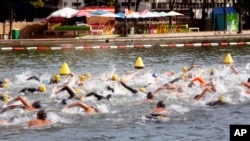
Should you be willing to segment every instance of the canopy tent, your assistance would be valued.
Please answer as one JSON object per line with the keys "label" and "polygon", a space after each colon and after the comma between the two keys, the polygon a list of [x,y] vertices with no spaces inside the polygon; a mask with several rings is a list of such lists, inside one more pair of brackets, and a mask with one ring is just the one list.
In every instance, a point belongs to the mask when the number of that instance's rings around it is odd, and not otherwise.
{"label": "canopy tent", "polygon": [[174,11],[170,11],[170,12],[165,13],[168,14],[165,16],[180,16],[185,15]]}
{"label": "canopy tent", "polygon": [[49,19],[53,17],[66,18],[71,18],[74,16],[71,16],[75,14],[79,11],[77,10],[72,8],[66,7],[61,9],[60,9],[51,13],[46,19]]}
{"label": "canopy tent", "polygon": [[91,14],[85,10],[79,10],[79,11],[71,16],[75,17],[90,17]]}
{"label": "canopy tent", "polygon": [[[232,30],[230,31],[234,30],[237,31],[238,29],[238,22],[239,16],[236,10],[232,7],[225,7],[226,21],[226,30]],[[223,7],[215,7],[211,13],[210,15],[213,20],[213,25],[215,25],[215,17],[217,17],[218,21],[218,30],[223,30],[225,29],[224,24],[224,12]]]}
{"label": "canopy tent", "polygon": [[149,11],[150,10],[145,10],[139,13],[141,19],[142,18],[149,18],[160,17],[160,15]]}

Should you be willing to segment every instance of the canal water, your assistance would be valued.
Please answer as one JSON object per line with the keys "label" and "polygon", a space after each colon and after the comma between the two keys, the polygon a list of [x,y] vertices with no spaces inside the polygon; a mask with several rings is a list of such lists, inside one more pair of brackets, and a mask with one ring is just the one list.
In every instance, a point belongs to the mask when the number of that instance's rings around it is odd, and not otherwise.
{"label": "canal water", "polygon": [[[94,141],[125,141],[130,140],[143,141],[147,140],[158,141],[191,141],[195,140],[206,141],[212,141],[216,140],[225,141],[229,140],[230,125],[237,124],[249,124],[250,111],[249,107],[250,101],[250,95],[245,93],[246,88],[239,84],[243,81],[248,81],[250,69],[249,63],[250,57],[250,46],[217,47],[169,48],[162,47],[142,48],[106,49],[66,50],[42,51],[1,51],[0,76],[1,80],[8,78],[12,81],[8,88],[0,88],[0,94],[7,93],[12,97],[20,95],[19,91],[25,87],[37,87],[42,84],[46,84],[47,91],[43,93],[38,93],[23,95],[31,101],[40,100],[44,109],[47,111],[48,119],[55,121],[54,125],[42,128],[34,129],[29,129],[26,124],[28,120],[36,118],[36,112],[30,112],[19,109],[16,109],[0,114],[1,119],[8,119],[15,116],[15,120],[9,125],[1,126],[0,140],[17,141],[43,141],[54,140],[67,141],[71,140]],[[101,113],[94,115],[85,115],[82,109],[76,108],[71,109],[67,111],[63,110],[64,105],[60,104],[61,100],[68,97],[67,91],[56,95],[53,90],[56,84],[47,84],[50,77],[59,72],[63,61],[67,63],[71,71],[80,75],[90,72],[92,77],[85,81],[85,85],[78,88],[86,93],[93,91],[103,95],[113,94],[110,101],[105,100],[97,101],[93,96],[82,100],[86,103],[96,105]],[[114,82],[107,81],[114,73],[125,80],[126,84],[137,90],[146,85],[147,92],[156,90],[158,87],[171,80],[182,75],[182,69],[185,65],[188,67],[193,64],[197,66],[191,71],[193,75],[200,75],[208,81],[211,68],[216,68],[218,78],[216,81],[217,92],[208,94],[203,101],[194,101],[194,96],[202,91],[197,83],[194,88],[185,87],[189,83],[181,80],[175,83],[183,86],[184,92],[180,94],[172,93],[166,90],[161,91],[155,98],[155,101],[150,103],[141,102],[147,95],[139,91],[136,95]],[[164,100],[167,108],[171,111],[168,118],[159,120],[149,120],[145,117],[151,109],[154,108],[158,100]],[[233,64],[240,72],[238,75],[233,73],[228,65],[223,65],[226,53],[230,53],[234,62]],[[206,105],[207,102],[216,100],[218,96],[224,96],[225,101],[229,104],[221,106],[210,107]],[[142,58],[144,65],[144,69],[136,70],[134,68],[135,61],[138,56]],[[25,80],[30,76],[41,74],[41,82]],[[106,89],[107,84],[111,86],[115,89],[114,93]],[[175,71],[175,76],[166,76],[169,71]],[[68,104],[77,100],[67,100]],[[151,77],[154,72],[158,77]]]}

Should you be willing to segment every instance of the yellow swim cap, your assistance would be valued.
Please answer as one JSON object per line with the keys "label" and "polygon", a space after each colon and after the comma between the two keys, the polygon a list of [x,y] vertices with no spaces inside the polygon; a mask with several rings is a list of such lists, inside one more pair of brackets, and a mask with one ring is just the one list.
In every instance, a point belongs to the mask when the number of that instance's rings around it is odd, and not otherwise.
{"label": "yellow swim cap", "polygon": [[39,89],[41,92],[45,92],[46,90],[46,86],[45,85],[41,85],[40,87],[39,85]]}
{"label": "yellow swim cap", "polygon": [[183,72],[187,72],[188,68],[187,70],[187,67],[183,67],[182,71],[183,69]]}
{"label": "yellow swim cap", "polygon": [[83,75],[79,77],[79,80],[83,82],[84,81],[86,80],[85,75],[84,77]]}
{"label": "yellow swim cap", "polygon": [[139,89],[142,93],[146,93],[146,89],[143,87]]}
{"label": "yellow swim cap", "polygon": [[4,83],[0,86],[3,88],[8,88],[9,85],[6,83]]}
{"label": "yellow swim cap", "polygon": [[215,74],[217,70],[215,68],[211,68],[211,73]]}
{"label": "yellow swim cap", "polygon": [[88,79],[91,78],[91,74],[89,73],[87,73],[83,75]]}
{"label": "yellow swim cap", "polygon": [[120,82],[124,82],[123,83],[126,81],[124,80],[126,79],[122,78],[121,77]]}
{"label": "yellow swim cap", "polygon": [[54,76],[54,80],[59,81],[60,81],[60,74],[59,76],[58,74]]}
{"label": "yellow swim cap", "polygon": [[115,79],[116,81],[118,77],[117,74],[113,74],[111,78],[111,79],[115,81]]}
{"label": "yellow swim cap", "polygon": [[219,96],[218,99],[219,102],[224,102],[224,96]]}
{"label": "yellow swim cap", "polygon": [[4,103],[8,103],[10,100],[11,99],[8,93],[4,93],[2,96]]}

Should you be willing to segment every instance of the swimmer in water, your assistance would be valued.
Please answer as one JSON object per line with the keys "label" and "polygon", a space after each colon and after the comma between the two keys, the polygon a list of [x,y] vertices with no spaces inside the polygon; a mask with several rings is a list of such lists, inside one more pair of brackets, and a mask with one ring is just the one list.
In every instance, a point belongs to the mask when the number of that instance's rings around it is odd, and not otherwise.
{"label": "swimmer in water", "polygon": [[47,90],[45,85],[42,85],[37,88],[31,88],[27,87],[22,89],[22,90],[19,91],[19,93],[29,94],[30,93],[41,92],[45,92]]}
{"label": "swimmer in water", "polygon": [[43,110],[41,110],[37,112],[37,118],[29,121],[28,121],[27,125],[28,123],[28,127],[32,128],[33,127],[40,127],[52,125],[54,122],[50,120],[47,119],[47,113]]}
{"label": "swimmer in water", "polygon": [[84,109],[86,114],[88,114],[89,115],[98,113],[98,109],[95,107],[87,104],[80,101],[78,101],[76,102],[66,106],[63,110],[66,110],[73,107],[79,107]]}
{"label": "swimmer in water", "polygon": [[241,85],[247,88],[247,91],[246,89],[245,93],[250,94],[250,78],[247,78],[249,79],[245,82],[241,82]]}
{"label": "swimmer in water", "polygon": [[212,83],[207,83],[201,94],[196,95],[194,99],[198,101],[199,100],[203,99],[208,92],[214,92],[212,93],[216,92],[216,89],[214,84]]}
{"label": "swimmer in water", "polygon": [[216,101],[212,101],[206,104],[206,105],[211,106],[217,106],[226,105],[227,103],[225,101],[223,96],[219,96],[217,100]]}
{"label": "swimmer in water", "polygon": [[151,112],[149,112],[151,117],[167,117],[168,115],[168,110],[164,107],[166,106],[164,101],[158,101],[156,107],[153,109],[149,111]]}
{"label": "swimmer in water", "polygon": [[[40,101],[36,101],[31,104],[25,97],[21,96],[17,96],[7,103],[7,106],[1,109],[0,108],[0,113],[2,113],[8,110],[17,108],[21,108],[25,109],[29,111],[33,111],[41,108],[41,104]],[[18,102],[16,101],[19,101],[23,104],[21,105],[17,105],[12,103]]]}

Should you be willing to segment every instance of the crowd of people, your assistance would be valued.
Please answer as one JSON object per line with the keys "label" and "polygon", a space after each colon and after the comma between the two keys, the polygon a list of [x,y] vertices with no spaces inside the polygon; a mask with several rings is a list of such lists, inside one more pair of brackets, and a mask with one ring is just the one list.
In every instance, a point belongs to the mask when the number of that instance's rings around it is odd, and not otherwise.
{"label": "crowd of people", "polygon": [[[16,115],[11,115],[9,119],[5,119],[1,115],[15,109],[21,109],[27,112],[35,111],[36,115],[36,119],[31,119],[27,121],[27,126],[31,128],[36,127],[42,127],[52,125],[57,122],[47,118],[46,107],[42,106],[41,101],[30,102],[29,96],[33,94],[42,94],[50,91],[52,96],[60,99],[60,103],[63,107],[61,112],[66,112],[75,107],[81,108],[85,115],[92,115],[101,113],[100,109],[96,105],[89,103],[88,98],[92,97],[96,103],[103,100],[111,102],[120,89],[125,89],[129,96],[132,95],[140,95],[141,98],[139,103],[154,103],[155,107],[152,109],[148,109],[148,113],[145,113],[146,118],[151,119],[169,117],[173,111],[166,106],[165,99],[161,96],[175,95],[179,98],[190,98],[193,103],[198,103],[206,100],[206,97],[211,96],[213,100],[206,103],[207,106],[217,106],[230,104],[226,100],[226,95],[217,94],[219,89],[218,84],[225,80],[228,74],[233,75],[236,77],[240,76],[240,71],[233,65],[224,65],[217,69],[216,68],[206,69],[197,64],[193,64],[189,67],[184,66],[180,72],[169,71],[162,73],[157,73],[151,70],[144,72],[140,69],[132,71],[128,71],[123,74],[119,75],[115,73],[110,74],[109,78],[93,77],[89,72],[82,75],[78,75],[72,72],[67,75],[60,75],[58,74],[52,75],[48,82],[42,81],[41,74],[27,77],[26,82],[31,81],[39,85],[35,87],[22,87],[18,93],[3,93],[0,97],[2,108],[0,109],[0,125],[5,126],[11,125],[18,116]],[[12,87],[14,87],[13,81],[7,78],[0,82],[0,86],[3,92]],[[245,88],[245,95],[250,94],[250,77],[247,81],[243,80],[237,83],[243,88]],[[101,91],[95,91],[95,89],[90,89],[86,90],[88,83],[95,83],[99,86],[102,82],[103,90]],[[145,82],[142,84],[135,84],[139,79]],[[224,69],[230,70],[224,74],[219,72]],[[189,92],[199,92],[199,94],[190,94]]]}

